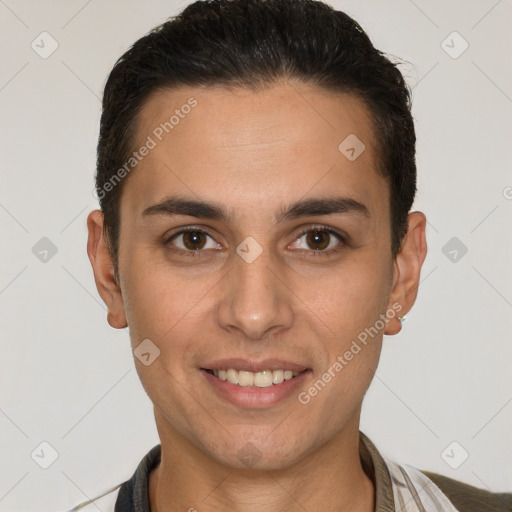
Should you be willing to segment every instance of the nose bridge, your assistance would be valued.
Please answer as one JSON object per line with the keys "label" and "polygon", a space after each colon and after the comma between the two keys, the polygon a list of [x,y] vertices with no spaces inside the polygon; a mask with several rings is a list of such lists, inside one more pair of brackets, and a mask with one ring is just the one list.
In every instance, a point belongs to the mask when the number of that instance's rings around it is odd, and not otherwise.
{"label": "nose bridge", "polygon": [[247,239],[238,246],[232,269],[226,276],[228,280],[221,298],[218,310],[218,320],[221,326],[226,329],[237,329],[243,331],[246,337],[256,340],[263,337],[267,331],[290,328],[293,321],[292,306],[290,302],[290,295],[272,267],[276,267],[276,262],[272,260],[270,251]]}

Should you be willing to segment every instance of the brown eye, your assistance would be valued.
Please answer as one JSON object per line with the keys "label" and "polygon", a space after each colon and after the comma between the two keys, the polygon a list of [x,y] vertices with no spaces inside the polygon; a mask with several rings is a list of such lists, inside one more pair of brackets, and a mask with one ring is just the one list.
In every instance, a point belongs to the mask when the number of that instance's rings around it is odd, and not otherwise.
{"label": "brown eye", "polygon": [[196,229],[186,229],[188,230],[183,230],[171,236],[166,242],[169,246],[173,246],[183,253],[191,253],[196,252],[198,254],[209,249],[221,249],[221,247],[207,232]]}
{"label": "brown eye", "polygon": [[190,250],[195,250],[202,249],[206,243],[206,238],[204,233],[196,231],[190,231],[183,234],[183,243],[186,248]]}
{"label": "brown eye", "polygon": [[306,240],[309,247],[314,250],[322,250],[328,247],[330,240],[331,236],[328,232],[321,230],[313,230],[306,236]]}
{"label": "brown eye", "polygon": [[297,237],[291,248],[298,249],[317,255],[331,255],[347,245],[345,237],[332,229],[327,227],[313,227],[303,231]]}

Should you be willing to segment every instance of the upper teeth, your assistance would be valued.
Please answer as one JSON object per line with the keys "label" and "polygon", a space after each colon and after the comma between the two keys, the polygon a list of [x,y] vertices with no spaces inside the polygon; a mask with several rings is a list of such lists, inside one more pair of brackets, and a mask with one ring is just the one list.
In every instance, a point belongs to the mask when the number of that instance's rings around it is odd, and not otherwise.
{"label": "upper teeth", "polygon": [[215,376],[225,381],[244,387],[254,386],[259,387],[266,387],[281,383],[285,380],[289,380],[298,375],[299,372],[295,372],[282,370],[267,370],[255,373],[241,370],[239,371],[231,368],[227,370],[212,370]]}

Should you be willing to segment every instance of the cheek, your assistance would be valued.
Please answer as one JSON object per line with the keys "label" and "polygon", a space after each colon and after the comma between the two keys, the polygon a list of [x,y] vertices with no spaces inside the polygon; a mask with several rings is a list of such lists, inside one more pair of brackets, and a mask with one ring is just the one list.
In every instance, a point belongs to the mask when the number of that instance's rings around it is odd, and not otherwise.
{"label": "cheek", "polygon": [[[183,391],[187,388],[192,366],[189,360],[198,339],[200,322],[198,316],[201,309],[197,304],[206,305],[209,297],[204,297],[207,292],[207,284],[194,283],[193,287],[177,270],[171,271],[168,264],[156,260],[151,251],[142,249],[125,256],[123,295],[128,322],[131,342],[134,353],[137,372],[144,388],[151,399],[162,410],[172,410],[186,418],[186,411],[183,407],[188,395]],[[137,360],[137,347],[145,340],[150,340],[151,363],[146,365],[142,359]],[[153,361],[153,353],[158,355]]]}
{"label": "cheek", "polygon": [[386,324],[383,318],[387,310],[392,276],[390,275],[387,261],[377,261],[372,250],[367,255],[363,253],[339,266],[321,286],[321,292],[317,292],[310,300],[311,308],[314,314],[309,313],[309,318],[318,325],[326,323],[328,330],[322,328],[321,348],[323,352],[321,372],[315,376],[316,379],[324,377],[333,393],[322,393],[319,404],[325,401],[326,410],[341,403],[347,406],[349,401],[355,406],[362,397],[371,381],[379,360],[383,333]]}
{"label": "cheek", "polygon": [[357,331],[368,327],[374,323],[381,313],[385,312],[389,298],[392,277],[388,263],[376,260],[373,250],[362,251],[334,266],[328,272],[324,271],[315,275],[310,274],[301,280],[299,294],[306,299],[314,314],[324,321],[335,338],[345,339],[350,336],[357,335]]}
{"label": "cheek", "polygon": [[191,321],[196,313],[194,308],[202,298],[206,298],[207,292],[211,285],[208,279],[200,280],[188,280],[185,272],[181,273],[175,269],[171,271],[169,264],[162,257],[156,258],[153,250],[136,250],[125,258],[125,270],[123,292],[124,305],[132,338],[132,343],[136,343],[139,338],[143,339],[147,338],[159,340],[167,347],[166,338],[173,338],[173,333],[180,329],[181,325]]}
{"label": "cheek", "polygon": [[[386,312],[388,297],[388,280],[385,275],[373,268],[356,269],[354,265],[353,272],[334,274],[324,289],[323,300],[315,301],[315,317],[325,318],[329,325],[329,335],[323,334],[320,340],[319,358],[322,362],[322,368],[317,371],[309,386],[299,400],[313,425],[321,422],[323,435],[327,439],[351,418],[359,406],[371,382],[379,361],[382,343],[382,324],[381,315]],[[310,319],[320,324],[310,313]]]}

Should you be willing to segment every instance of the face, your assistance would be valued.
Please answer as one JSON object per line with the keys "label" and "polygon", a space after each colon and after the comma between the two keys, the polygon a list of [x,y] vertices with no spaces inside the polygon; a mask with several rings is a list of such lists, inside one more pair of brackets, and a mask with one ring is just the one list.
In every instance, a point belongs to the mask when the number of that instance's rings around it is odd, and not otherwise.
{"label": "face", "polygon": [[[325,443],[358,429],[360,406],[378,363],[383,333],[391,333],[410,300],[400,293],[399,264],[391,256],[389,185],[377,171],[377,150],[368,111],[357,98],[344,94],[333,94],[300,84],[280,83],[259,92],[222,88],[181,88],[157,93],[149,99],[139,118],[137,146],[153,146],[137,164],[124,185],[120,207],[121,219],[119,258],[120,289],[107,297],[110,324],[120,328],[128,323],[133,350],[141,344],[145,364],[135,359],[141,382],[154,404],[160,437],[183,441],[218,462],[237,468],[250,464],[261,469],[282,469],[310,455]],[[171,128],[161,126],[173,116]]]}

